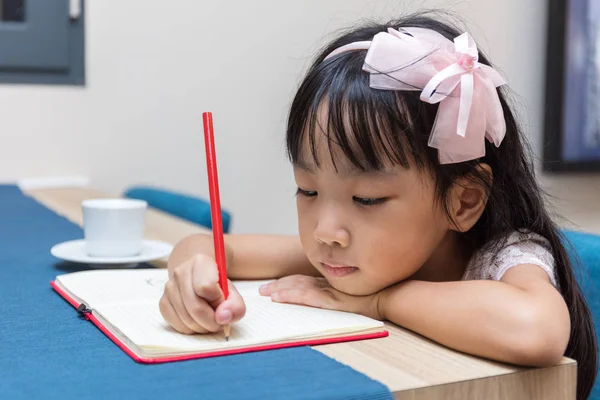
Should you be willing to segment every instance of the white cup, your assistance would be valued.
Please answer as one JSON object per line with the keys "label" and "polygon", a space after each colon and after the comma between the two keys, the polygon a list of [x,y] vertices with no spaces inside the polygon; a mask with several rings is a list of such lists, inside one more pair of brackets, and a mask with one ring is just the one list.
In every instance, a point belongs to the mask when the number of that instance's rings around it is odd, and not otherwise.
{"label": "white cup", "polygon": [[85,199],[82,203],[85,250],[90,257],[121,257],[134,256],[141,253],[143,246],[144,231],[147,202],[142,200],[114,198]]}

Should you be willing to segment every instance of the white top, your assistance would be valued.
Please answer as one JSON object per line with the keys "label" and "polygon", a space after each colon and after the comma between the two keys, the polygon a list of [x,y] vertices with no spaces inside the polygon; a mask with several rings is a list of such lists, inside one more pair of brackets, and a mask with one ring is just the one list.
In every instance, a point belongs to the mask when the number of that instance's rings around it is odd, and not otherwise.
{"label": "white top", "polygon": [[555,275],[555,265],[551,247],[549,241],[545,238],[533,232],[525,233],[515,231],[509,235],[504,246],[495,252],[489,246],[485,246],[474,253],[467,266],[462,280],[500,280],[507,270],[517,265],[526,264],[532,264],[537,265],[543,269],[548,275],[553,285],[558,288]]}

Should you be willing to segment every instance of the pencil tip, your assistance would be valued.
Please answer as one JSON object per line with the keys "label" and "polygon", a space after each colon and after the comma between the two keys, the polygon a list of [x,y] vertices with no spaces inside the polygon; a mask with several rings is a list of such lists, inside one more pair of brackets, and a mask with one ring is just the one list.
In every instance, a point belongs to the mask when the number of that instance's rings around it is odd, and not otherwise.
{"label": "pencil tip", "polygon": [[224,332],[226,341],[229,341],[230,333],[230,325],[226,325],[224,328]]}

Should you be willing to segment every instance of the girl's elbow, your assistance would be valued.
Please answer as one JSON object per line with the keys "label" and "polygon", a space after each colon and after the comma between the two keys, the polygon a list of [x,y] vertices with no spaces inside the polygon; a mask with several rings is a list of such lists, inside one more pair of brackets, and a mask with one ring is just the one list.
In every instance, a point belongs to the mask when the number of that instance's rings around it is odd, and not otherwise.
{"label": "girl's elbow", "polygon": [[566,346],[560,341],[543,337],[525,341],[526,347],[520,348],[519,364],[535,367],[544,367],[553,366],[559,364],[563,358]]}
{"label": "girl's elbow", "polygon": [[570,325],[567,317],[566,324],[562,322],[562,318],[550,317],[546,315],[531,315],[523,321],[521,333],[521,339],[513,347],[512,351],[519,364],[538,367],[544,367],[556,365],[560,363],[565,353],[568,344],[570,333]]}

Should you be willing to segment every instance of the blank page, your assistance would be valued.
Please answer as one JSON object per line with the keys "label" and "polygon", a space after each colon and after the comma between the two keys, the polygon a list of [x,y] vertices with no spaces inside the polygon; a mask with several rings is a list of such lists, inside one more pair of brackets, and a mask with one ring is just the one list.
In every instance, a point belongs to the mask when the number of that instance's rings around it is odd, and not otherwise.
{"label": "blank page", "polygon": [[56,280],[65,288],[87,304],[90,308],[94,309],[101,305],[118,304],[153,301],[160,298],[164,290],[164,286],[168,279],[168,273],[166,269],[136,269],[132,270],[90,270],[57,276]]}

